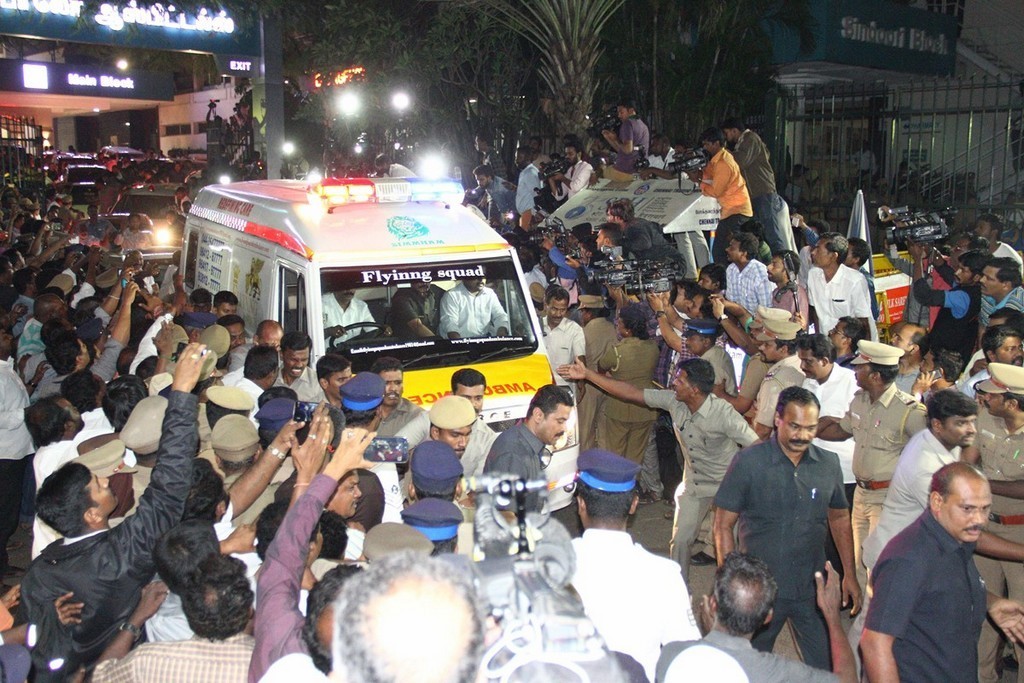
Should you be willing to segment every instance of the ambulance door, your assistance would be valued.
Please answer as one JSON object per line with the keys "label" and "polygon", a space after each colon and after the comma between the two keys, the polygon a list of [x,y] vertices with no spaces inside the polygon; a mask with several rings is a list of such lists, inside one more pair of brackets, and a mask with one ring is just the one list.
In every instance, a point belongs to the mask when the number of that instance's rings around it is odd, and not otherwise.
{"label": "ambulance door", "polygon": [[308,332],[306,283],[304,274],[287,263],[279,262],[278,267],[278,280],[279,286],[278,319],[286,333],[294,331]]}

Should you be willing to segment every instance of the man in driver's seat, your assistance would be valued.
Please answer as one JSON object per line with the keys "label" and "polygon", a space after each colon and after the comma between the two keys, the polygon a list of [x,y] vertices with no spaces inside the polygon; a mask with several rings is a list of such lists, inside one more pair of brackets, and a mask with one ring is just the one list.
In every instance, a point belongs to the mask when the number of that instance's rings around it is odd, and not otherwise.
{"label": "man in driver's seat", "polygon": [[396,292],[392,301],[389,323],[395,336],[402,339],[430,338],[438,336],[439,312],[440,297],[445,293],[441,288],[423,281],[413,283],[410,287],[400,289]]}
{"label": "man in driver's seat", "polygon": [[324,331],[326,336],[341,342],[346,341],[356,336],[371,330],[374,326],[364,326],[357,323],[376,323],[366,303],[356,298],[354,289],[343,289],[333,293],[333,296],[324,296],[323,301]]}

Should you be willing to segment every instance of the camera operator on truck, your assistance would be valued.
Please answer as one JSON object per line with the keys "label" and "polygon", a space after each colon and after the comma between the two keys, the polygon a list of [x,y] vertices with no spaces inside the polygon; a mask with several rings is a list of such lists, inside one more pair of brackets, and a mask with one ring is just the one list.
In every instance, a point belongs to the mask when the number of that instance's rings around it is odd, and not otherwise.
{"label": "camera operator on truck", "polygon": [[605,167],[604,176],[614,181],[632,182],[637,159],[642,158],[650,144],[650,134],[647,125],[638,117],[634,103],[629,100],[621,100],[617,106],[617,113],[621,123],[618,131],[604,130],[601,134],[616,153],[613,167]]}
{"label": "camera operator on truck", "polygon": [[715,198],[721,206],[721,213],[712,247],[712,258],[715,263],[729,263],[725,252],[731,233],[740,225],[753,217],[753,210],[746,184],[739,167],[732,155],[725,147],[725,136],[719,128],[709,128],[700,135],[700,142],[705,152],[710,156],[710,160],[701,172],[693,171],[687,173],[690,180],[699,185],[703,194]]}
{"label": "camera operator on truck", "polygon": [[477,181],[477,189],[485,194],[487,198],[487,218],[494,229],[499,229],[508,221],[507,217],[515,210],[515,192],[503,178],[497,176],[490,166],[485,164],[477,167],[472,171]]}
{"label": "camera operator on truck", "polygon": [[568,199],[589,186],[593,168],[590,164],[581,158],[582,143],[576,135],[570,135],[564,139],[564,159],[571,165],[564,173],[560,172],[548,177],[547,181],[555,200],[560,201]]}
{"label": "camera operator on truck", "polygon": [[[645,260],[668,259],[685,269],[684,259],[680,253],[665,237],[659,225],[650,221],[635,216],[632,200],[626,199],[619,199],[612,202],[607,209],[607,220],[621,231],[624,251],[635,258]],[[602,247],[600,238],[598,244]]]}

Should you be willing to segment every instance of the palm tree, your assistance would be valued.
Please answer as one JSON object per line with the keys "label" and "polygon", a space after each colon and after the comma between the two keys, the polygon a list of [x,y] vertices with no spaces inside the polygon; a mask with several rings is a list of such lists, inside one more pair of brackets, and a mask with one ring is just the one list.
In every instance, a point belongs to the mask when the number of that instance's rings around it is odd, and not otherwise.
{"label": "palm tree", "polygon": [[624,0],[462,0],[467,4],[494,17],[506,27],[524,38],[536,48],[541,55],[538,73],[543,83],[550,91],[552,103],[551,117],[554,123],[564,131],[582,134],[586,127],[586,118],[591,108],[596,87],[595,68],[602,53],[601,34],[609,20],[624,5]]}

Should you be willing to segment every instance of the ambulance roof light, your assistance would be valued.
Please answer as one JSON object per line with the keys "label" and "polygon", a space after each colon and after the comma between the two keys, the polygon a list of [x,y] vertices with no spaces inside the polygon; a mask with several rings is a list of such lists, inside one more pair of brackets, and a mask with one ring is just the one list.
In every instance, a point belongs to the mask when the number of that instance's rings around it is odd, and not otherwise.
{"label": "ambulance roof light", "polygon": [[324,178],[317,183],[310,185],[307,190],[312,200],[321,201],[328,210],[336,206],[352,203],[374,203],[378,201],[375,184],[370,179],[348,178]]}

